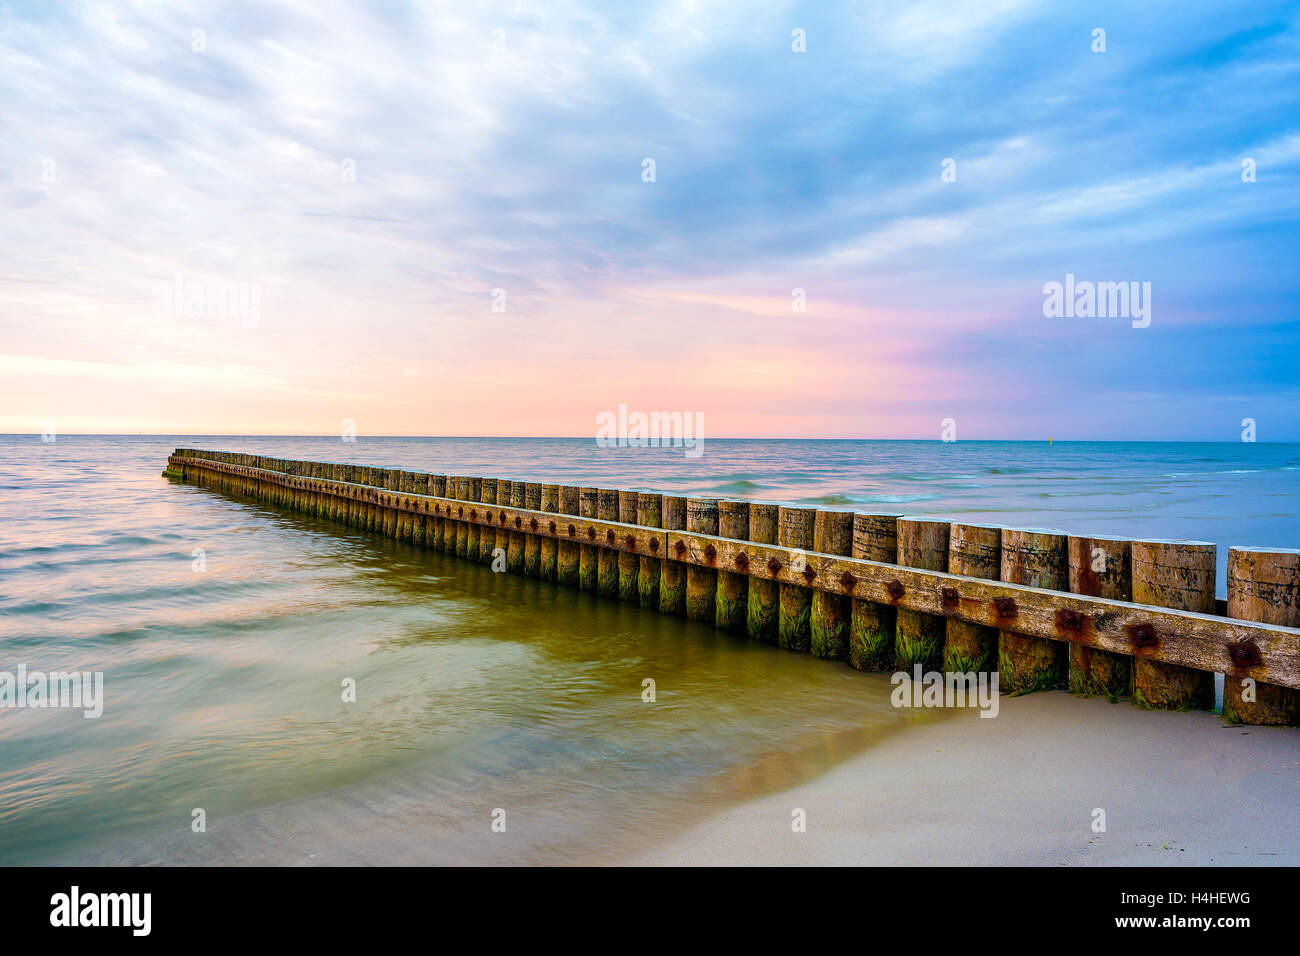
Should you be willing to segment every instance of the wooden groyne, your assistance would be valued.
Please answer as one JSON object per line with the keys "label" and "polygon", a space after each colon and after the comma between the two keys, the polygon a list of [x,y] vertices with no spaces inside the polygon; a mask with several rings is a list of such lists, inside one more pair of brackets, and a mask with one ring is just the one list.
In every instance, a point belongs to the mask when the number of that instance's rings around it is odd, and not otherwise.
{"label": "wooden groyne", "polygon": [[1051,531],[749,502],[428,473],[177,448],[163,475],[282,506],[515,573],[581,588],[829,659],[863,670],[984,671],[996,667],[1004,693],[1063,688],[1155,709],[1208,709],[1214,706],[1213,674],[1225,674],[1224,716],[1234,722],[1262,725],[1300,725],[1300,550],[1234,547],[1229,550],[1227,604],[1214,602],[1215,548],[1211,543],[1073,536]]}

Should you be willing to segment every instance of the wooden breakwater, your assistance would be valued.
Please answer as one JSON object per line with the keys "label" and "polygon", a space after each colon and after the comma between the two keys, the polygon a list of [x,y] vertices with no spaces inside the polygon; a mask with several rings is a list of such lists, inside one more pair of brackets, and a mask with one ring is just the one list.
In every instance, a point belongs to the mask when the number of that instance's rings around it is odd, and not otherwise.
{"label": "wooden breakwater", "polygon": [[589,590],[866,670],[997,671],[1004,693],[1064,688],[1089,696],[1125,697],[1149,709],[1211,709],[1215,673],[1225,674],[1223,713],[1232,722],[1267,725],[1300,725],[1300,550],[1230,547],[1227,604],[1215,604],[1215,546],[1205,542],[1123,539],[878,514],[432,473],[178,448],[162,474],[318,516],[476,562],[500,562],[499,569]]}

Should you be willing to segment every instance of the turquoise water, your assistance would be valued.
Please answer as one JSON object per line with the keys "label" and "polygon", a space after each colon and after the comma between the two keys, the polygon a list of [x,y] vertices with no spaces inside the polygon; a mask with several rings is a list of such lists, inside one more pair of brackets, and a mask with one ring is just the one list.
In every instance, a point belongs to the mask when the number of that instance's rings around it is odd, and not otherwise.
{"label": "turquoise water", "polygon": [[[0,669],[103,671],[104,716],[92,721],[76,710],[0,710],[0,862],[569,862],[620,858],[746,796],[789,787],[915,721],[946,718],[891,709],[888,679],[714,633],[711,629],[539,582],[160,478],[167,454],[178,445],[469,474],[781,500],[1134,536],[1195,538],[1228,543],[1300,547],[1300,520],[1295,511],[1299,445],[709,441],[697,460],[676,449],[600,449],[589,440],[377,439],[62,436],[49,445],[32,436],[5,436],[0,506]],[[491,832],[491,814],[505,809],[507,833]],[[206,811],[207,833],[190,829],[195,808]],[[340,699],[345,679],[356,681],[357,702]],[[657,701],[641,700],[644,679],[656,681]]]}

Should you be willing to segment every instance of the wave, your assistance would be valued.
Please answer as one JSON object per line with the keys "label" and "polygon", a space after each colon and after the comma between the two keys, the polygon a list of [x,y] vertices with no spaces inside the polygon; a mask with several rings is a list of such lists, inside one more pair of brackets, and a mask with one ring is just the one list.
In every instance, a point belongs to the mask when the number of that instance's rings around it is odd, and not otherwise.
{"label": "wave", "polygon": [[744,494],[762,489],[767,486],[749,480],[741,479],[710,487],[712,491],[739,494]]}
{"label": "wave", "polygon": [[934,494],[895,495],[893,494],[853,495],[834,493],[825,495],[800,499],[800,503],[831,505],[878,504],[895,504],[919,502],[938,499],[940,495]]}

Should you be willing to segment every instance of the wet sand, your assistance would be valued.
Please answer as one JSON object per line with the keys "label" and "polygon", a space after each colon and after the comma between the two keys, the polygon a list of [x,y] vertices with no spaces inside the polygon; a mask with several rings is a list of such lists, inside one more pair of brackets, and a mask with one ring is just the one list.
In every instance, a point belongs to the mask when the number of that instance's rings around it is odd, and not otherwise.
{"label": "wet sand", "polygon": [[[1214,714],[1143,712],[1126,703],[1076,699],[1063,691],[1002,699],[999,717],[988,719],[970,711],[893,736],[801,786],[738,805],[703,822],[674,839],[623,862],[656,865],[1249,865],[1297,865],[1300,861],[1300,729],[1230,727]],[[792,810],[806,811],[807,832],[792,833]],[[1094,808],[1106,810],[1106,832],[1093,832]]]}

